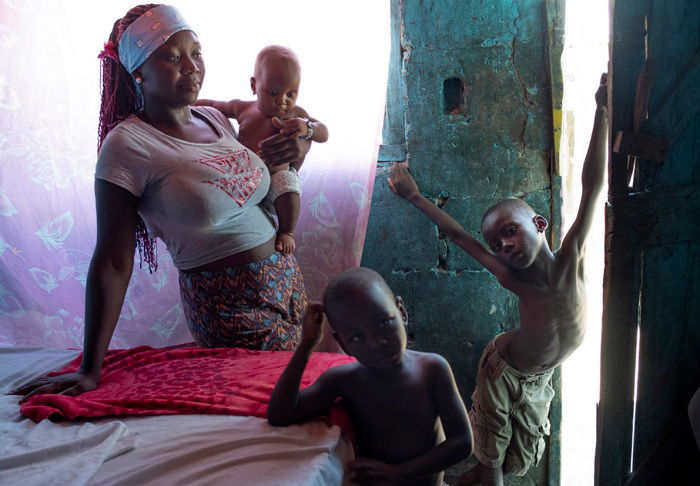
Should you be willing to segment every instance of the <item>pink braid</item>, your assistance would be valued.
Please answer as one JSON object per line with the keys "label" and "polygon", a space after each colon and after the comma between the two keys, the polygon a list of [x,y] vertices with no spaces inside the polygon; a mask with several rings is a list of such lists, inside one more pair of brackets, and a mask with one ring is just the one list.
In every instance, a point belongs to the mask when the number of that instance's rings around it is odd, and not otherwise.
{"label": "pink braid", "polygon": [[[129,116],[142,110],[142,101],[137,93],[131,76],[119,61],[118,56],[118,44],[122,34],[126,28],[140,16],[159,4],[147,4],[134,7],[122,18],[115,22],[111,33],[103,51],[98,56],[101,60],[101,105],[98,126],[98,153],[109,131]],[[150,273],[158,269],[156,238],[150,238],[143,219],[139,215],[136,225],[136,239],[140,257],[140,269],[146,261]]]}

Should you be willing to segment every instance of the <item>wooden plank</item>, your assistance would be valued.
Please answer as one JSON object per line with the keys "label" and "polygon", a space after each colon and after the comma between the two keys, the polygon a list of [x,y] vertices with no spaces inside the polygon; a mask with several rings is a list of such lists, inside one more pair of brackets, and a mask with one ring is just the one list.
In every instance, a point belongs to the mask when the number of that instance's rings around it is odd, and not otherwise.
{"label": "wooden plank", "polygon": [[[601,342],[601,383],[595,463],[595,485],[620,485],[628,478],[631,453],[631,439],[636,333],[640,286],[639,271],[639,252],[615,253],[609,250],[621,240],[619,228],[624,221],[617,220],[612,206],[606,208],[606,250],[605,258],[603,324]],[[608,78],[610,98],[610,133],[632,130],[636,79],[645,62],[645,30],[646,2],[634,2],[627,0],[612,0],[611,5],[611,51]],[[627,156],[613,152],[610,142],[608,201],[615,201],[628,195]]]}
{"label": "wooden plank", "polygon": [[[683,415],[683,405],[700,380],[697,352],[700,332],[696,323],[700,268],[697,257],[700,235],[700,187],[692,176],[697,170],[697,160],[694,156],[698,132],[692,133],[700,102],[697,44],[697,2],[684,2],[682,6],[659,0],[616,0],[613,11],[611,132],[635,132],[644,114],[645,86],[639,85],[636,110],[630,110],[631,85],[642,65],[634,65],[644,54],[655,55],[659,64],[648,122],[642,122],[640,134],[664,137],[673,151],[663,167],[645,163],[637,173],[642,187],[652,192],[630,194],[623,179],[629,152],[637,156],[636,150],[624,149],[624,139],[618,140],[621,150],[612,153],[606,248],[606,268],[603,340],[603,359],[598,446],[596,457],[596,483],[600,485],[695,484],[697,479],[691,477],[698,461],[686,461],[689,449],[673,421],[673,413],[678,411],[685,422],[679,430],[687,432],[687,420]],[[638,323],[641,328],[640,358],[634,446],[630,428],[633,403],[630,390],[634,382],[633,351]],[[647,16],[650,24],[646,48],[640,48],[631,34],[624,46],[625,29],[635,33],[636,15]],[[686,47],[691,51],[674,57],[670,51]],[[629,472],[632,447],[634,451],[634,475]],[[679,59],[675,64],[669,58]]]}
{"label": "wooden plank", "polygon": [[697,481],[696,468],[700,455],[689,427],[688,426],[687,411],[685,407],[675,413],[675,418],[667,426],[659,441],[647,451],[624,486],[673,485],[690,485]]}
{"label": "wooden plank", "polygon": [[700,184],[672,190],[638,193],[616,198],[611,205],[616,223],[612,229],[612,236],[616,235],[620,238],[612,238],[605,250],[614,253],[621,253],[640,250],[645,247],[700,239]]}
{"label": "wooden plank", "polygon": [[642,125],[642,133],[658,135],[668,139],[670,145],[673,146],[678,137],[684,133],[687,128],[693,121],[700,108],[700,58],[700,51],[686,69],[679,69],[679,78],[672,92],[665,100],[662,107],[655,113],[650,113],[650,119]]}
{"label": "wooden plank", "polygon": [[646,116],[651,89],[655,68],[655,62],[652,58],[648,57],[645,62],[644,70],[638,74],[635,96],[633,115],[633,133],[638,134],[643,119]]}
{"label": "wooden plank", "polygon": [[650,160],[658,162],[664,161],[668,155],[669,151],[669,143],[664,138],[648,135],[641,135],[626,131],[618,131],[615,135],[613,145],[613,152],[625,155],[638,157],[643,160]]}
{"label": "wooden plank", "polygon": [[666,245],[645,248],[642,252],[642,293],[639,313],[640,329],[639,362],[637,377],[637,397],[635,417],[634,460],[635,470],[640,461],[652,450],[674,418],[674,413],[683,407],[680,385],[684,370],[679,368],[681,356],[685,345],[683,337],[689,323],[685,310],[685,295],[688,282],[688,265],[690,261],[687,242],[676,242]]}
{"label": "wooden plank", "polygon": [[[643,4],[636,4],[628,2],[616,2],[612,9],[613,15],[611,30],[611,68],[608,74],[608,81],[611,95],[610,104],[610,125],[611,133],[618,131],[631,131],[633,127],[634,99],[636,91],[637,74],[643,69],[645,61],[644,36],[646,32],[644,24],[645,8]],[[609,196],[625,195],[628,191],[627,156],[610,151],[609,180]]]}
{"label": "wooden plank", "polygon": [[640,285],[638,272],[640,259],[638,253],[624,253],[618,254],[606,253],[605,259],[603,329],[601,341],[601,378],[595,461],[595,485],[621,485],[628,476],[631,453],[631,440],[636,339],[636,323]]}

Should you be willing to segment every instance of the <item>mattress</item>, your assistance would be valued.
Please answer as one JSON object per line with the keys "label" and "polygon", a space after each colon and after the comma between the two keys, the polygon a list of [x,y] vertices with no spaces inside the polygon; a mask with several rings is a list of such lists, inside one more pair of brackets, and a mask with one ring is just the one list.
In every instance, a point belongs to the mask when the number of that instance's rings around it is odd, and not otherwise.
{"label": "mattress", "polygon": [[51,484],[73,484],[116,485],[120,484],[207,485],[229,484],[254,485],[341,485],[344,466],[353,459],[352,445],[344,437],[339,427],[316,421],[288,427],[271,427],[263,417],[191,414],[187,415],[125,416],[54,422],[46,419],[37,424],[19,414],[18,396],[4,395],[10,390],[32,378],[63,367],[80,353],[76,350],[8,347],[0,350],[0,484],[19,484],[23,486]]}

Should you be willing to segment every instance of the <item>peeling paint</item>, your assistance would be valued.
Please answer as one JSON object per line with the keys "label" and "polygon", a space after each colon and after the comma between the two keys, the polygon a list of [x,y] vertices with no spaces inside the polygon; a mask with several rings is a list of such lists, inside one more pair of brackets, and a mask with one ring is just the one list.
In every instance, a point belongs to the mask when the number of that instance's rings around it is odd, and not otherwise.
{"label": "peeling paint", "polygon": [[482,47],[491,47],[495,46],[502,47],[507,47],[510,41],[510,36],[506,35],[496,38],[489,38],[484,40],[480,45]]}

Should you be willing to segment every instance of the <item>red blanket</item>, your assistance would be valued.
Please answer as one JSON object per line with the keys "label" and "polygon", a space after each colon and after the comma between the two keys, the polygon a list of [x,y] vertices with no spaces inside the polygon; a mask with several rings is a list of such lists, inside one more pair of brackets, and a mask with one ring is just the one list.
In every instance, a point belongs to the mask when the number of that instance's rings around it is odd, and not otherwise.
{"label": "red blanket", "polygon": [[[246,415],[265,417],[267,405],[276,381],[291,357],[292,352],[276,351],[257,351],[238,348],[175,348],[155,349],[145,345],[131,349],[109,351],[105,359],[98,389],[74,397],[57,394],[46,394],[30,397],[21,407],[21,413],[36,422],[49,417],[70,419],[116,415],[215,414]],[[325,369],[354,361],[350,356],[333,353],[313,353],[305,372],[301,384],[302,388],[312,384]],[[80,365],[81,355],[61,370],[51,374],[56,375],[76,371]],[[336,410],[331,412],[329,421],[345,427],[347,418]]]}

